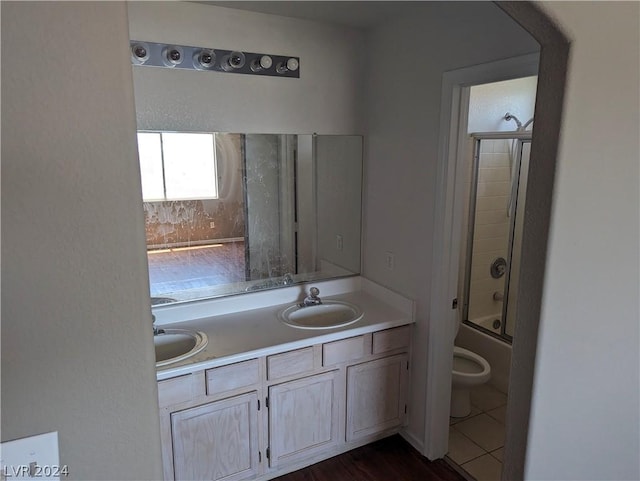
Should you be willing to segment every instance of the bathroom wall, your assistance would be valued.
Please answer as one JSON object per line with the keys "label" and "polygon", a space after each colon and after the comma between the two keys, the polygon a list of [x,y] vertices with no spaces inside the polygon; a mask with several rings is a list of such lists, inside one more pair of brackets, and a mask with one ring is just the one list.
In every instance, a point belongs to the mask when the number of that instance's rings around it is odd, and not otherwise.
{"label": "bathroom wall", "polygon": [[162,477],[156,387],[141,193],[135,134],[135,119],[125,4],[117,2],[2,2],[2,354],[1,441],[58,430],[60,463],[68,466],[70,480],[125,480],[158,479]]}
{"label": "bathroom wall", "polygon": [[343,269],[347,272],[360,272],[361,264],[360,253],[361,225],[352,222],[362,214],[362,192],[360,188],[352,188],[354,184],[362,179],[363,154],[362,137],[356,136],[332,136],[315,138],[316,156],[316,175],[318,188],[316,192],[317,210],[317,222],[319,227],[317,238],[317,255],[320,263],[329,263],[334,269]]}
{"label": "bathroom wall", "polygon": [[357,30],[309,21],[187,2],[128,2],[128,8],[131,39],[139,40],[296,56],[300,57],[300,79],[256,76],[144,67],[133,67],[138,129],[193,130],[223,132],[321,134],[362,134],[361,98],[364,35]]}
{"label": "bathroom wall", "polygon": [[571,46],[556,177],[535,370],[525,479],[546,480],[640,480],[640,333],[638,293],[640,289],[640,166],[638,158],[638,134],[640,126],[640,4],[636,2],[545,2],[542,6],[569,36]]}
{"label": "bathroom wall", "polygon": [[[2,3],[2,104],[3,222],[12,227],[2,233],[2,440],[59,429],[62,462],[71,464],[71,479],[159,479],[161,475],[155,400],[150,332],[147,328],[146,273],[142,212],[130,207],[141,199],[136,171],[133,100],[129,67],[124,67],[127,12],[120,3]],[[639,5],[632,2],[546,2],[543,6],[571,36],[572,51],[554,202],[531,418],[526,479],[640,479],[638,317],[639,174],[638,165]],[[369,82],[372,146],[381,149],[372,155],[367,167],[366,271],[371,278],[419,299],[413,385],[424,383],[431,233],[441,71],[534,50],[536,46],[492,4],[442,4],[427,6],[448,14],[447,21],[435,16],[390,23],[372,35],[372,54],[387,52],[391,58],[405,47],[408,55],[417,51],[429,61],[419,63],[417,72],[384,70],[372,61]],[[99,56],[69,56],[79,45],[103,53]],[[391,249],[396,253],[396,269],[387,271],[383,252]],[[421,425],[413,411],[410,430],[416,436]],[[413,401],[424,399],[424,391],[413,389]],[[336,126],[345,121],[337,114]]]}
{"label": "bathroom wall", "polygon": [[[489,2],[416,2],[416,9],[411,16],[391,20],[370,33],[367,55],[365,116],[367,120],[364,215],[364,276],[417,300],[417,322],[413,339],[413,362],[408,433],[415,443],[420,446],[424,439],[427,359],[429,355],[427,349],[430,302],[432,259],[442,77],[446,71],[538,51],[538,44],[494,4]],[[395,253],[395,265],[392,271],[386,265],[386,252]],[[389,59],[381,64],[380,59]]]}
{"label": "bathroom wall", "polygon": [[[513,120],[505,122],[504,117],[507,112],[514,115],[524,124],[534,116],[537,81],[537,76],[527,77],[480,85],[472,86],[470,90],[469,115],[467,132],[471,133],[475,132],[516,131],[517,124]],[[532,130],[530,125],[527,130]]]}

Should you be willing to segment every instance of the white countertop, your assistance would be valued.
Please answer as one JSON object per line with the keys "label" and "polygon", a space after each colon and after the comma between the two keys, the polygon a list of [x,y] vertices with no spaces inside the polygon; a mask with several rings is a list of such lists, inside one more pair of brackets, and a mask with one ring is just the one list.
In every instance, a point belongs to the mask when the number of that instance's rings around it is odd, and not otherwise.
{"label": "white countertop", "polygon": [[209,368],[299,348],[408,324],[414,322],[414,302],[407,299],[365,279],[359,278],[356,284],[359,290],[321,298],[328,300],[337,300],[349,302],[361,308],[364,313],[362,319],[353,324],[339,328],[313,330],[290,327],[279,320],[278,313],[290,306],[291,302],[191,320],[174,323],[162,323],[161,328],[187,329],[201,331],[208,335],[208,344],[204,350],[189,359],[157,368],[157,379],[161,380]]}

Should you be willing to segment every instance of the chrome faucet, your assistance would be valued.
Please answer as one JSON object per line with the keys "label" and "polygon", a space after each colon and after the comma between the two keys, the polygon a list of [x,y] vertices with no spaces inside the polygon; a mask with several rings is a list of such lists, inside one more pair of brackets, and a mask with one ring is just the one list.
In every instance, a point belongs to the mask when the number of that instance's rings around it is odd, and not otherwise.
{"label": "chrome faucet", "polygon": [[319,305],[323,303],[319,296],[319,289],[316,287],[310,287],[309,294],[299,306],[302,307],[306,307],[310,306]]}
{"label": "chrome faucet", "polygon": [[155,326],[156,319],[154,314],[152,314],[152,318],[153,330],[154,336],[165,333],[164,329],[158,328]]}
{"label": "chrome faucet", "polygon": [[286,285],[290,285],[294,283],[294,281],[293,277],[291,273],[285,273],[282,279],[282,284],[286,286]]}

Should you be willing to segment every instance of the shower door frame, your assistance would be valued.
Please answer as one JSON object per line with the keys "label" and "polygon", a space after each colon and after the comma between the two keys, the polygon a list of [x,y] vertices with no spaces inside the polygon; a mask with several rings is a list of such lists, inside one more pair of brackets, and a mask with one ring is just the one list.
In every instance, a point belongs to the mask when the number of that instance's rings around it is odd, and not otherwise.
{"label": "shower door frame", "polygon": [[[479,132],[468,135],[473,141],[473,163],[469,201],[467,240],[465,264],[465,277],[462,312],[462,320],[465,324],[486,334],[497,338],[505,342],[512,343],[513,337],[506,332],[512,262],[516,224],[516,216],[520,185],[523,145],[532,141],[532,131],[507,131],[505,132]],[[480,154],[480,145],[483,140],[515,140],[517,144],[516,154],[513,166],[510,195],[511,199],[508,216],[511,219],[507,247],[507,263],[504,275],[503,303],[501,318],[501,330],[500,335],[469,320],[469,306],[475,225]]]}

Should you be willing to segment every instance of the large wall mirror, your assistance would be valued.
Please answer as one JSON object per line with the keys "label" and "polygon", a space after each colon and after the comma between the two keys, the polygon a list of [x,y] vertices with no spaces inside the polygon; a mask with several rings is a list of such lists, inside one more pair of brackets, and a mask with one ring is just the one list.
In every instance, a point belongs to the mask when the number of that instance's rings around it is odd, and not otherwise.
{"label": "large wall mirror", "polygon": [[358,136],[139,131],[138,137],[152,305],[195,300],[279,287],[308,281],[354,275],[360,272],[362,169],[362,138]]}

